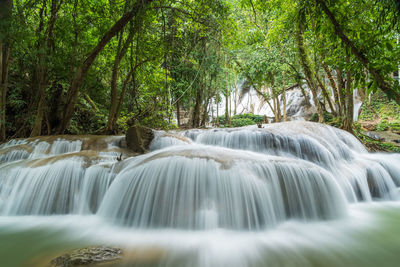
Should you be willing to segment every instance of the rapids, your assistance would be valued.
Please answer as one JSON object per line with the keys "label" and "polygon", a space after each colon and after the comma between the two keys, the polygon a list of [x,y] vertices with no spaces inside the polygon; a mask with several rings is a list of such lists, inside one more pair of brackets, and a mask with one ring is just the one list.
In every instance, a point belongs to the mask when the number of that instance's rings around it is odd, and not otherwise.
{"label": "rapids", "polygon": [[374,266],[397,266],[400,259],[400,202],[400,154],[369,153],[355,137],[344,131],[325,125],[301,121],[291,122],[228,129],[193,130],[170,132],[157,131],[148,153],[139,156],[126,149],[123,136],[54,136],[12,140],[0,146],[0,260],[10,266],[41,266],[69,248],[98,244],[110,244],[126,248],[126,260],[120,264],[140,266]]}

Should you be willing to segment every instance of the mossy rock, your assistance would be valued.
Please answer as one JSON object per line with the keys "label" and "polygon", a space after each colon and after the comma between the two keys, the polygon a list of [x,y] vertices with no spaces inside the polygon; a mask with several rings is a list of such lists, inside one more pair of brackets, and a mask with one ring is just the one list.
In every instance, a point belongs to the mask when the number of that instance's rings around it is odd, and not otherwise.
{"label": "mossy rock", "polygon": [[51,261],[52,266],[59,267],[87,266],[91,266],[99,264],[109,263],[116,262],[120,261],[122,256],[122,250],[118,248],[115,248],[100,246],[98,247],[91,247],[74,250],[70,252],[56,258]]}
{"label": "mossy rock", "polygon": [[143,153],[147,151],[154,137],[154,133],[152,129],[147,127],[141,126],[133,126],[128,129],[128,130],[126,134],[126,139],[127,147],[134,152]]}

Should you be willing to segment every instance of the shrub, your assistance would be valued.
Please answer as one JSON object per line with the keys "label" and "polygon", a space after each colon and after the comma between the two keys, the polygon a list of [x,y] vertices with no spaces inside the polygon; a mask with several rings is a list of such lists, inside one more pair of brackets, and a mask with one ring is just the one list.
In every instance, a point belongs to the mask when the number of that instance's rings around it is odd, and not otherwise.
{"label": "shrub", "polygon": [[396,121],[395,122],[391,122],[388,124],[391,131],[399,132],[400,130],[400,122]]}
{"label": "shrub", "polygon": [[[334,118],[332,114],[328,112],[324,112],[323,114],[324,118],[324,121],[328,123],[329,122],[331,122]],[[318,113],[314,113],[311,117],[310,121],[317,122],[319,121],[319,118]]]}
{"label": "shrub", "polygon": [[[231,125],[227,124],[225,115],[222,115],[218,117],[218,119],[220,127],[239,127],[261,123],[265,120],[263,115],[257,115],[249,113],[244,113],[246,114],[241,114],[235,115],[231,117]],[[214,119],[213,123],[217,123],[217,119]]]}
{"label": "shrub", "polygon": [[384,131],[388,130],[389,126],[388,122],[386,120],[382,120],[376,127],[376,130],[379,131]]}
{"label": "shrub", "polygon": [[246,114],[241,114],[232,116],[232,119],[249,119],[255,122],[256,123],[262,123],[264,120],[264,116],[262,115],[257,115],[249,113],[244,113]]}
{"label": "shrub", "polygon": [[231,123],[232,121],[232,126],[235,127],[240,127],[249,125],[253,125],[257,123],[255,122],[249,118],[232,118]]}

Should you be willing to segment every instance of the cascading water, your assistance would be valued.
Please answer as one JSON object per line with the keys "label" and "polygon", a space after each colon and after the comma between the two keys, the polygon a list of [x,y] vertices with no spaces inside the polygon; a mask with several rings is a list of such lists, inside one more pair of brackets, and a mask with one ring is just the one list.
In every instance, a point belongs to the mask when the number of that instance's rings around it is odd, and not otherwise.
{"label": "cascading water", "polygon": [[[399,216],[400,154],[368,153],[356,138],[346,132],[324,125],[307,122],[294,122],[264,125],[264,128],[250,127],[230,129],[193,130],[170,133],[157,132],[147,154],[137,156],[124,149],[124,137],[69,137],[65,136],[12,140],[0,146],[0,239],[0,259],[9,266],[34,265],[31,259],[43,252],[49,253],[63,244],[116,244],[135,254],[126,265],[199,266],[372,266],[379,264],[395,267],[400,259],[400,241],[394,237],[400,233],[400,226],[394,223]],[[11,252],[17,249],[28,250],[36,242],[42,244],[43,250],[33,250],[25,257],[13,258]],[[379,254],[371,258],[371,251]]]}

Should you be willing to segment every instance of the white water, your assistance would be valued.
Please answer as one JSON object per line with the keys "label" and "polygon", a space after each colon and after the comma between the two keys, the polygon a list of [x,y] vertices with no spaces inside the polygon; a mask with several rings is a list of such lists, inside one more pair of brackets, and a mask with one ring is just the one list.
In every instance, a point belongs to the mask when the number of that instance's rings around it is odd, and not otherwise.
{"label": "white water", "polygon": [[[232,92],[230,98],[229,106],[231,107],[230,116],[233,116],[235,104],[236,106],[236,114],[252,113],[266,116],[271,119],[275,116],[273,111],[263,97],[258,94],[252,87],[244,89],[245,81],[241,81],[237,85],[236,93]],[[286,106],[286,113],[289,120],[307,120],[311,118],[312,114],[317,112],[311,91],[305,84],[303,87],[308,96],[308,101],[311,106],[307,106],[307,102],[300,88],[296,87],[285,92]],[[357,121],[363,103],[359,94],[358,89],[353,89],[353,121]],[[226,99],[224,95],[221,95],[221,102],[217,105],[212,102],[210,110],[218,110],[219,115],[225,114],[226,104]],[[279,99],[280,110],[283,112],[284,108],[283,98],[280,94]],[[262,88],[263,92],[268,92],[269,88]],[[322,99],[321,91],[317,97]],[[330,110],[329,106],[326,104],[326,109]],[[210,115],[217,115],[210,112]],[[231,91],[235,91],[234,87]],[[332,102],[333,100],[333,94],[332,96]]]}
{"label": "white water", "polygon": [[[398,203],[400,179],[400,154],[371,154],[350,134],[325,125],[298,121],[286,123],[264,125],[262,129],[251,127],[231,129],[195,130],[173,133],[157,132],[149,154],[129,158],[129,152],[118,147],[121,137],[67,137],[15,140],[0,146],[0,239],[0,259],[9,266],[19,266],[23,263],[40,266],[32,260],[39,255],[56,257],[65,248],[90,244],[108,244],[124,247],[132,262],[139,266],[149,264],[168,266],[355,266],[396,266],[400,259],[400,227],[398,223],[400,207]],[[123,161],[116,160],[123,153]],[[20,257],[21,251],[25,251],[26,256]]]}

